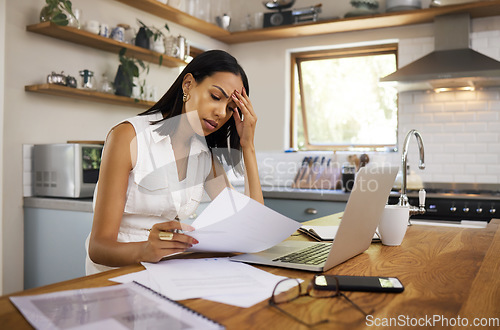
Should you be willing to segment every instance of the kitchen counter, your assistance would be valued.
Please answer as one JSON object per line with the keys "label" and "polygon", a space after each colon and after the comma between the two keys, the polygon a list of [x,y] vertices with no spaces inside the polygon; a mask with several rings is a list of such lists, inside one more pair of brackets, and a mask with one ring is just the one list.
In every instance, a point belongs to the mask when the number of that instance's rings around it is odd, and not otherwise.
{"label": "kitchen counter", "polygon": [[[347,202],[350,195],[342,190],[301,189],[286,187],[280,187],[262,186],[264,199],[276,199],[320,201]],[[48,197],[24,197],[24,207],[40,208],[75,211],[86,212],[92,212],[92,198],[76,199]],[[418,197],[418,192],[414,191],[408,191],[408,197]],[[399,191],[392,191],[390,195],[391,198],[399,197]],[[442,197],[442,194],[436,194],[428,193],[427,197]],[[238,191],[243,192],[245,188],[238,186],[234,186]],[[207,202],[210,200],[205,200],[201,202]],[[463,197],[459,195],[458,198]],[[500,199],[500,197],[495,198]]]}
{"label": "kitchen counter", "polygon": [[24,197],[24,202],[23,206],[30,208],[37,208],[50,209],[70,211],[85,212],[93,212],[92,205],[92,198],[74,199],[67,198],[45,197]]}
{"label": "kitchen counter", "polygon": [[[350,194],[346,193],[341,190],[324,190],[302,189],[296,189],[288,187],[267,187],[263,186],[263,192],[264,198],[279,199],[304,200],[321,201],[347,202]],[[47,197],[24,197],[24,207],[62,210],[86,212],[92,212],[92,198],[78,199]],[[237,190],[243,190],[236,187]]]}

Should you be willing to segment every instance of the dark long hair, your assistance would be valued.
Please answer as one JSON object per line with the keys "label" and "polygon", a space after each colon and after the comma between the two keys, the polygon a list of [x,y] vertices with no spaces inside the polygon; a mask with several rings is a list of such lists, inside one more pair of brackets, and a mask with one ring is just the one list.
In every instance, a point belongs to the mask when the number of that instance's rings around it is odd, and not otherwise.
{"label": "dark long hair", "polygon": [[[149,109],[138,115],[146,115],[161,112],[164,118],[156,123],[164,121],[171,118],[179,118],[182,113],[183,103],[183,95],[182,82],[186,74],[191,73],[197,83],[200,83],[206,78],[218,72],[228,72],[240,76],[247,94],[249,95],[249,88],[247,76],[243,69],[232,55],[222,50],[209,50],[195,57],[183,70],[168,90],[158,102]],[[218,158],[221,163],[225,163],[233,168],[237,172],[241,174],[243,170],[241,163],[241,148],[239,136],[236,130],[234,118],[232,116],[221,128],[205,137],[209,150]],[[174,123],[167,128],[170,134],[174,132],[178,121],[174,120],[168,121]]]}

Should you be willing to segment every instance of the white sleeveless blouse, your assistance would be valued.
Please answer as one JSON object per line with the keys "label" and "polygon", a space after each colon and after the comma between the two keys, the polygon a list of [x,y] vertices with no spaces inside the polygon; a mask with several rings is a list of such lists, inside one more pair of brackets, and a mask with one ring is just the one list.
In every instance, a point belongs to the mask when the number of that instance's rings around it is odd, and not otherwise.
{"label": "white sleeveless blouse", "polygon": [[[171,142],[170,136],[159,134],[163,122],[151,125],[151,123],[162,118],[161,113],[144,116],[136,116],[123,121],[131,123],[135,129],[137,140],[137,159],[136,164],[129,175],[125,206],[117,240],[119,242],[130,242],[147,241],[149,230],[154,224],[175,219],[176,217],[181,220],[185,219],[195,212],[202,198],[204,187],[204,183],[211,170],[212,162],[211,154],[203,137],[195,135],[191,140],[186,177],[183,181],[179,181],[177,167]],[[85,245],[87,249],[86,270],[87,275],[111,269],[113,268],[93,263],[88,256],[88,245],[89,237]],[[98,185],[94,193],[94,202],[96,196]]]}

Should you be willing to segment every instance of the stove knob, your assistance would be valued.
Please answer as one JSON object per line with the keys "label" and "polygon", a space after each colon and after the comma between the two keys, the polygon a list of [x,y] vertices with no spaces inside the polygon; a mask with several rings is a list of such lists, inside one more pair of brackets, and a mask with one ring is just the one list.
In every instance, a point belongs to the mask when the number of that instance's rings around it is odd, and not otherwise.
{"label": "stove knob", "polygon": [[464,207],[463,210],[464,213],[468,213],[469,212],[469,208],[468,207]]}
{"label": "stove knob", "polygon": [[492,208],[489,210],[490,214],[495,214],[496,213],[496,209],[494,208]]}
{"label": "stove knob", "polygon": [[450,211],[453,213],[457,211],[455,210],[457,210],[455,206],[451,206],[453,207],[450,207]]}
{"label": "stove knob", "polygon": [[476,213],[481,214],[483,211],[484,210],[480,207],[476,209]]}

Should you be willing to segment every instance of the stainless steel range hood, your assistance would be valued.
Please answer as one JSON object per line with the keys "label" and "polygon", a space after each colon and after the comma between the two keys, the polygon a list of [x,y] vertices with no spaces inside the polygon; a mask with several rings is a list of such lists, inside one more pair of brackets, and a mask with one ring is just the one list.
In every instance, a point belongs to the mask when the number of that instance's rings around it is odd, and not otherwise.
{"label": "stainless steel range hood", "polygon": [[434,22],[435,36],[435,50],[429,54],[385,77],[380,79],[381,82],[393,81],[398,82],[398,91],[426,90],[467,89],[475,89],[496,86],[500,86],[500,62],[473,50],[469,48],[470,38],[470,14],[456,14],[454,15],[440,16],[436,17]]}

